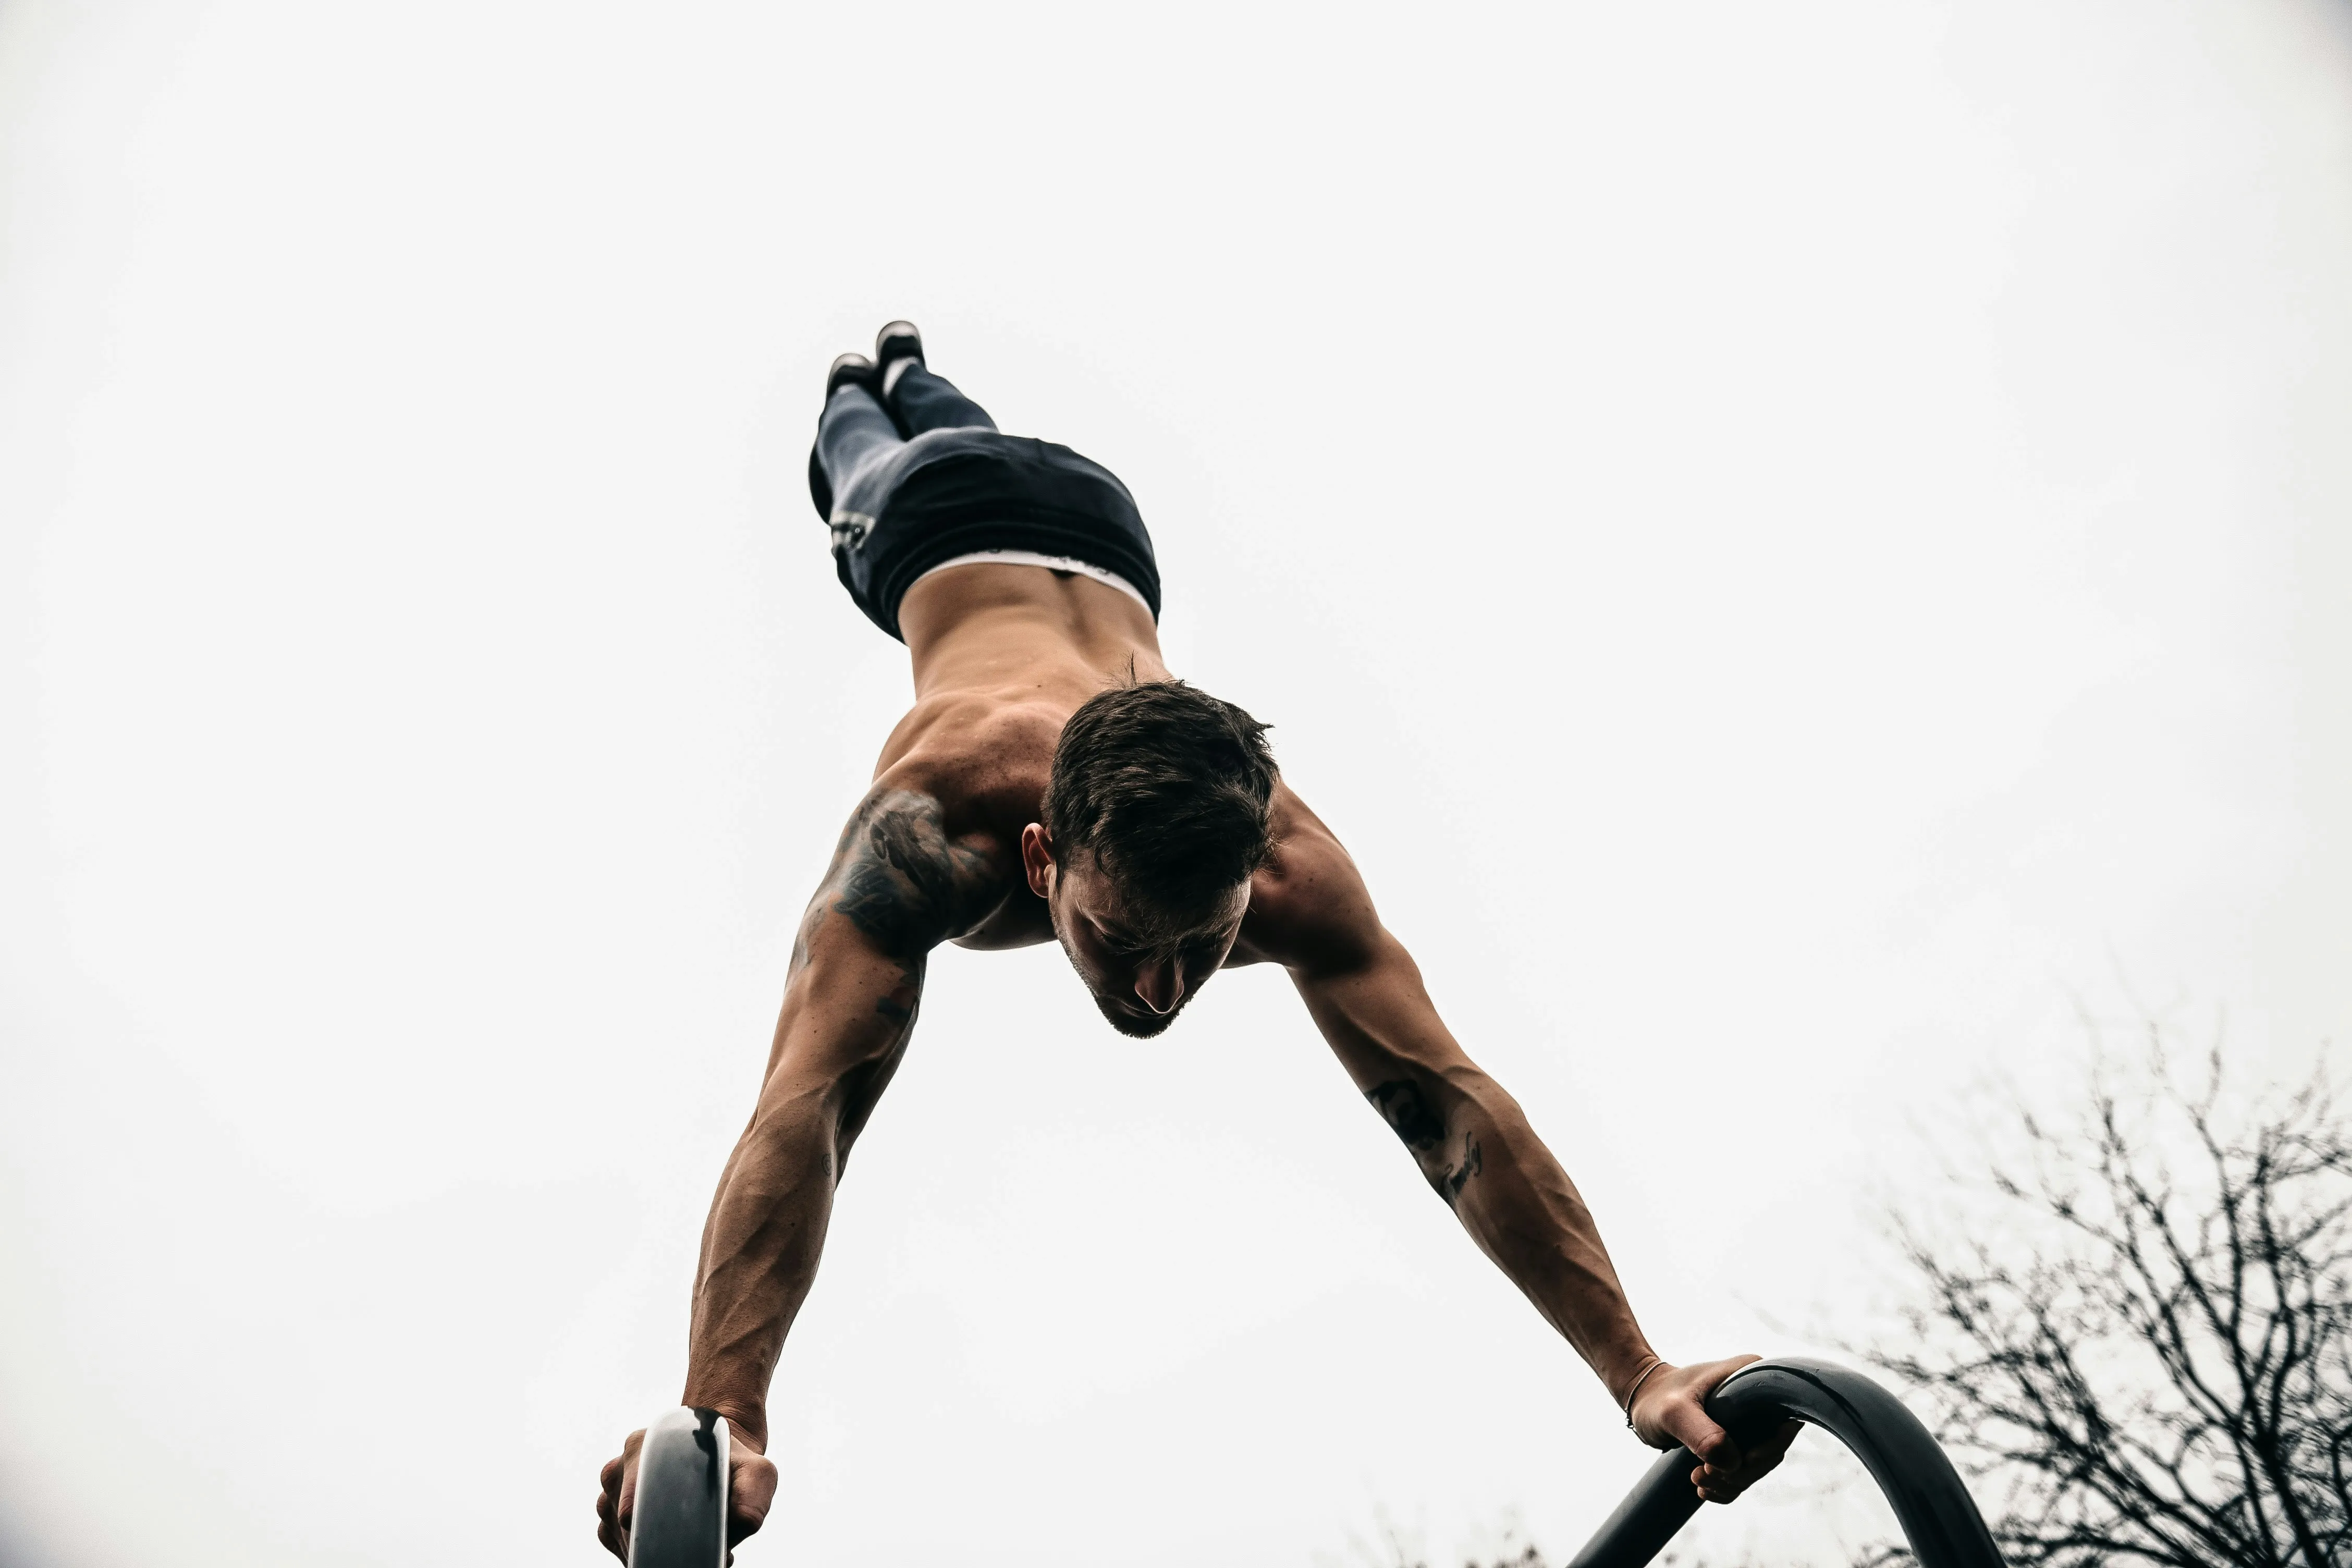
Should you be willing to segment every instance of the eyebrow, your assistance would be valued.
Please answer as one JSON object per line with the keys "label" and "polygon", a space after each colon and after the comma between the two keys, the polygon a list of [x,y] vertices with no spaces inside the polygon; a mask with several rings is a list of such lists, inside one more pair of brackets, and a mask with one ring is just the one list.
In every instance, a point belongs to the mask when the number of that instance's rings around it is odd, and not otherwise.
{"label": "eyebrow", "polygon": [[1105,939],[1116,946],[1141,948],[1150,944],[1125,928],[1089,914],[1089,919]]}

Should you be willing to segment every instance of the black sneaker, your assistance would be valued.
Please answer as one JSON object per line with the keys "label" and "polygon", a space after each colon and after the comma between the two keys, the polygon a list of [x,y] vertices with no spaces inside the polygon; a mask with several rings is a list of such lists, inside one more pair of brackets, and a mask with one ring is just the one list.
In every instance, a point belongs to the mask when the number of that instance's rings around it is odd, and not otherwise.
{"label": "black sneaker", "polygon": [[825,395],[828,402],[845,384],[856,384],[872,392],[878,387],[878,368],[875,361],[861,353],[851,352],[837,355],[829,368],[825,386]]}
{"label": "black sneaker", "polygon": [[894,363],[902,360],[910,360],[919,364],[924,363],[924,351],[919,329],[910,321],[900,320],[887,324],[877,333],[874,358],[877,385],[889,373]]}
{"label": "black sneaker", "polygon": [[[878,372],[873,361],[862,353],[852,352],[837,355],[829,368],[824,390],[827,405],[844,385],[857,385],[878,396]],[[821,518],[830,521],[833,496],[816,449],[813,446],[809,459],[808,477],[812,499]]]}

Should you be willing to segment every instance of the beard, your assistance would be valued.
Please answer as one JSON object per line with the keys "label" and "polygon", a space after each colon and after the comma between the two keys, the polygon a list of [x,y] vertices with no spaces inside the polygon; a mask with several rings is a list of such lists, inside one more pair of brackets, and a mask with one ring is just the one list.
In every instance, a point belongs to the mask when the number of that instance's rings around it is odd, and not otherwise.
{"label": "beard", "polygon": [[1165,1014],[1132,1011],[1089,988],[1089,993],[1107,1022],[1120,1034],[1134,1040],[1158,1037],[1171,1027],[1196,994],[1189,988],[1171,1011]]}
{"label": "beard", "polygon": [[1130,1008],[1099,992],[1066,942],[1061,941],[1057,923],[1055,927],[1056,942],[1106,1021],[1119,1034],[1133,1039],[1153,1039],[1168,1030],[1197,993],[1197,987],[1188,988],[1166,1015]]}

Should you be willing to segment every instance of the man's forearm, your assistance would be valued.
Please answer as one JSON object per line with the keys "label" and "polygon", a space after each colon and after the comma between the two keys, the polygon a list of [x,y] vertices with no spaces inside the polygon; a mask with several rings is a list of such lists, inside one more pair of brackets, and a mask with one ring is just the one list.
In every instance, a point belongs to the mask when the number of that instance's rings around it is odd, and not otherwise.
{"label": "man's forearm", "polygon": [[767,1439],[766,1397],[786,1334],[814,1279],[838,1174],[835,1112],[820,1089],[799,1089],[772,1082],[723,1173],[705,1231],[693,1304],[685,1403],[717,1409],[764,1451]]}
{"label": "man's forearm", "polygon": [[1475,1241],[1583,1357],[1620,1404],[1650,1352],[1590,1211],[1568,1175],[1534,1131],[1515,1100],[1482,1074],[1452,1100],[1444,1142],[1452,1193],[1439,1187]]}
{"label": "man's forearm", "polygon": [[1393,936],[1377,928],[1361,944],[1362,961],[1318,973],[1294,969],[1294,977],[1314,1019],[1372,1106],[1411,1152],[1425,1180],[1454,1211],[1475,1240],[1576,1349],[1621,1403],[1649,1352],[1591,1216],[1565,1172],[1533,1131],[1517,1101],[1465,1055],[1435,1013],[1414,963]]}
{"label": "man's forearm", "polygon": [[765,1451],[768,1391],[787,1333],[814,1279],[835,1189],[852,1144],[903,1054],[919,997],[923,965],[882,960],[860,949],[835,949],[798,969],[790,984],[759,1102],[725,1169],[704,1232],[693,1306],[686,1403],[719,1410]]}
{"label": "man's forearm", "polygon": [[788,1331],[813,1283],[837,1183],[848,1152],[904,1053],[919,1004],[927,954],[940,941],[971,925],[1003,885],[987,853],[945,837],[943,807],[930,795],[877,784],[846,826],[827,875],[803,918],[759,1106],[728,1163],[704,1234],[692,1314],[686,1402],[718,1410],[765,1450],[767,1392]]}

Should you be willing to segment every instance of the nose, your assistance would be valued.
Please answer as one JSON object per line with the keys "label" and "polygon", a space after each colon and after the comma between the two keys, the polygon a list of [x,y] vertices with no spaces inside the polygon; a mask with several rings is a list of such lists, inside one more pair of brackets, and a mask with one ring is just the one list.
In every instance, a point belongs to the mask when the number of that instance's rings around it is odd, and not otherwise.
{"label": "nose", "polygon": [[1134,986],[1135,994],[1152,1013],[1164,1016],[1173,1010],[1184,993],[1184,978],[1181,960],[1168,959],[1147,963],[1137,972]]}

